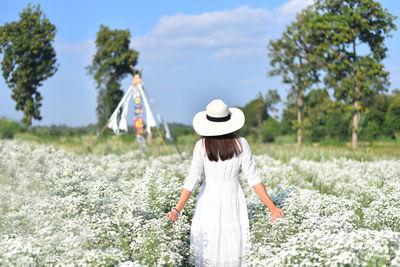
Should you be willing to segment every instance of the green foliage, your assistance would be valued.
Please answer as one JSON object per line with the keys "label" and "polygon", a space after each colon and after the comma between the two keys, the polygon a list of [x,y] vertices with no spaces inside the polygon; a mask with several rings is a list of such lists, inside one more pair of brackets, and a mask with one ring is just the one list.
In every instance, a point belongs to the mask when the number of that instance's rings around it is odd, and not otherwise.
{"label": "green foliage", "polygon": [[260,127],[260,132],[262,141],[265,142],[271,142],[275,141],[275,138],[279,135],[280,131],[280,123],[271,117],[268,118],[268,119],[264,121]]}
{"label": "green foliage", "polygon": [[[393,137],[393,130],[385,124],[385,116],[387,111],[390,104],[394,98],[392,95],[382,94],[373,98],[372,102],[366,110],[364,118],[360,123],[360,134],[361,138],[366,140],[371,141],[379,136],[384,135]],[[371,125],[375,125],[375,123],[379,130],[377,134],[368,131],[373,130]]]}
{"label": "green foliage", "polygon": [[387,112],[385,116],[385,126],[391,130],[392,132],[399,133],[400,131],[400,95],[396,95],[396,96],[393,101],[389,106]]}
{"label": "green foliage", "polygon": [[3,54],[2,66],[3,76],[7,84],[12,91],[12,97],[16,102],[16,110],[22,110],[24,114],[22,121],[26,126],[30,126],[33,119],[41,120],[40,110],[42,97],[38,89],[42,84],[43,81],[50,77],[57,71],[56,62],[56,54],[52,44],[55,36],[56,28],[45,16],[39,6],[31,6],[30,4],[19,14],[20,18],[19,21],[8,23],[0,27],[0,50]]}
{"label": "green foliage", "polygon": [[367,139],[371,141],[375,139],[379,136],[381,135],[380,127],[376,121],[368,121],[367,125],[365,130]]}
{"label": "green foliage", "polygon": [[123,92],[120,88],[121,86],[120,82],[128,74],[133,72],[133,68],[137,63],[138,53],[136,50],[129,48],[130,38],[130,34],[129,30],[110,30],[107,26],[101,25],[96,37],[96,44],[97,52],[93,58],[92,65],[87,67],[89,74],[93,75],[96,81],[99,92],[97,99],[97,108],[98,126],[103,127],[123,96]]}
{"label": "green foliage", "polygon": [[245,124],[243,128],[239,130],[238,134],[244,136],[252,136],[251,138],[255,140],[260,137],[260,127],[265,120],[271,116],[270,111],[276,111],[275,105],[280,102],[280,97],[276,89],[270,89],[264,97],[260,92],[255,100],[252,100],[243,107],[241,108],[245,115]]}
{"label": "green foliage", "polygon": [[349,135],[349,127],[351,119],[352,112],[347,111],[345,106],[340,103],[336,103],[329,112],[327,117],[325,129],[326,129],[326,136],[332,139],[345,140]]}
{"label": "green foliage", "polygon": [[10,139],[14,137],[14,135],[23,131],[23,126],[19,123],[8,119],[2,118],[0,118],[0,139]]}
{"label": "green foliage", "polygon": [[309,137],[311,141],[316,142],[323,138],[326,134],[326,122],[328,115],[328,113],[333,103],[326,89],[312,89],[305,98],[304,115],[305,116],[303,128],[304,130],[303,134]]}
{"label": "green foliage", "polygon": [[256,127],[260,125],[267,117],[267,106],[261,94],[259,94],[259,95],[256,99],[252,100],[243,107],[243,113],[244,111],[246,121],[246,125],[250,126],[251,127]]}
{"label": "green foliage", "polygon": [[187,135],[194,135],[195,133],[195,132],[192,126],[184,125],[186,124],[176,123],[169,123],[168,125],[170,130],[173,137],[176,138],[180,136]]}
{"label": "green foliage", "polygon": [[317,12],[307,8],[297,15],[296,20],[288,26],[279,39],[270,41],[267,47],[269,51],[270,62],[272,69],[269,73],[270,76],[281,75],[283,83],[290,84],[290,89],[288,97],[296,100],[297,106],[297,110],[300,120],[296,123],[292,121],[292,125],[297,129],[302,128],[301,121],[301,115],[303,107],[304,98],[307,90],[311,88],[314,84],[319,82],[320,58],[324,52],[325,46],[318,42],[317,33],[313,30],[318,18]]}
{"label": "green foliage", "polygon": [[[371,139],[371,133],[366,133],[367,129],[372,130],[376,128],[373,123],[367,127],[369,119],[374,120],[379,128],[386,125],[380,132],[386,134],[390,134],[390,125],[394,125],[391,119],[383,119],[386,115],[387,106],[376,106],[369,116],[359,115],[375,104],[376,97],[387,90],[389,84],[388,79],[389,74],[384,68],[382,61],[387,55],[387,49],[384,43],[386,37],[391,37],[390,32],[397,28],[393,21],[397,18],[384,10],[378,2],[371,0],[316,0],[314,4],[297,15],[296,20],[287,27],[279,39],[270,41],[268,45],[271,68],[268,75],[278,75],[282,76],[282,82],[290,85],[287,107],[284,111],[281,125],[282,133],[291,134],[293,128],[298,130],[298,135],[306,137],[312,141],[322,140],[326,135],[330,138],[343,138],[343,134],[349,130],[341,124],[345,121],[350,124],[355,121],[351,128],[355,133],[364,131],[364,135]],[[334,89],[335,104],[324,89],[313,89],[318,84],[321,73],[325,74],[324,82],[328,89]],[[360,54],[359,46],[364,46],[370,50]],[[343,105],[340,112],[333,111],[334,106]],[[354,116],[354,120],[348,117],[349,110]],[[373,137],[378,133],[374,132]]]}
{"label": "green foliage", "polygon": [[30,133],[31,133],[36,136],[43,138],[53,139],[57,139],[61,137],[66,137],[81,136],[91,134],[95,135],[94,134],[96,133],[94,125],[91,124],[85,127],[69,127],[65,125],[61,125],[57,126],[58,125],[44,126],[35,126],[30,129]]}
{"label": "green foliage", "polygon": [[274,90],[268,90],[267,94],[265,96],[264,101],[266,106],[267,112],[276,111],[278,110],[273,106],[275,105],[281,101],[280,95],[278,93],[276,89],[272,89]]}
{"label": "green foliage", "polygon": [[262,122],[264,120],[267,118],[266,106],[264,102],[261,94],[259,94],[259,95],[256,99],[252,100],[243,107],[242,108],[243,113],[244,111],[245,119],[245,123],[244,127],[239,130],[238,134],[243,136],[247,136],[251,135],[252,137],[256,139],[258,137],[259,133],[258,128],[257,128]]}
{"label": "green foliage", "polygon": [[320,69],[318,57],[320,50],[317,43],[314,42],[312,30],[312,26],[315,22],[315,14],[308,10],[303,10],[296,18],[297,20],[288,26],[279,39],[270,41],[268,46],[270,61],[272,68],[268,74],[272,76],[277,75],[282,75],[282,81],[285,83],[290,84],[290,94],[296,95],[296,97],[302,97],[305,90],[319,80],[318,70]]}
{"label": "green foliage", "polygon": [[274,143],[278,145],[291,144],[296,143],[297,139],[296,135],[292,134],[293,135],[280,135],[275,137],[274,139]]}
{"label": "green foliage", "polygon": [[[322,34],[324,38],[320,42],[326,46],[325,56],[321,58],[326,73],[324,81],[328,87],[334,89],[334,97],[337,99],[353,105],[354,118],[353,131],[357,134],[361,111],[365,111],[368,106],[371,105],[373,98],[380,93],[386,91],[389,83],[388,78],[389,73],[385,70],[382,61],[387,55],[387,49],[384,43],[385,38],[390,36],[390,31],[397,29],[393,21],[397,18],[382,8],[381,4],[372,0],[319,0],[314,5],[320,15],[320,22],[316,26],[316,30]],[[360,53],[360,46],[366,47],[369,51]],[[353,141],[356,146],[355,140]]]}
{"label": "green foliage", "polygon": [[319,145],[323,146],[338,147],[346,147],[346,142],[345,142],[341,139],[337,138],[325,137],[325,138],[319,141]]}
{"label": "green foliage", "polygon": [[281,124],[281,133],[284,135],[292,135],[296,133],[295,130],[296,130],[295,123],[297,119],[297,108],[295,104],[288,104],[284,110],[283,111],[282,118],[280,122]]}

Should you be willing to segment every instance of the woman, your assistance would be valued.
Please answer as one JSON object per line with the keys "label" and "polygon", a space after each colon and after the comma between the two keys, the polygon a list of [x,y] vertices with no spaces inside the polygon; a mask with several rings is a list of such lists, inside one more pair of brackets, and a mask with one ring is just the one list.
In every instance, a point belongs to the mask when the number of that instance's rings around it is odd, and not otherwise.
{"label": "woman", "polygon": [[247,238],[249,227],[247,208],[244,194],[239,182],[239,170],[241,165],[250,187],[252,187],[271,213],[272,222],[279,217],[283,217],[283,211],[275,206],[267,194],[264,186],[257,173],[250,148],[245,138],[236,136],[232,133],[244,125],[245,118],[243,112],[237,108],[228,108],[224,101],[217,99],[209,103],[206,110],[196,114],[193,120],[194,129],[203,138],[197,141],[194,149],[192,162],[177,204],[166,216],[173,223],[177,220],[180,213],[191,194],[195,189],[204,171],[205,177],[202,187],[198,195],[191,227],[190,242],[191,254],[190,263],[199,266],[242,266],[242,250]]}

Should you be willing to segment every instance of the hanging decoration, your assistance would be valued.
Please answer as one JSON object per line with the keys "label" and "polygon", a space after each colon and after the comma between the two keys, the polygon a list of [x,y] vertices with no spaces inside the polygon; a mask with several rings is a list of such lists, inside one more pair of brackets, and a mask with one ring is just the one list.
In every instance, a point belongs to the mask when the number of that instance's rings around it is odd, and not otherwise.
{"label": "hanging decoration", "polygon": [[[157,132],[160,134],[160,138],[163,140],[160,132],[158,128],[156,120],[153,114],[152,107],[156,112],[158,122],[164,126],[167,139],[172,140],[168,126],[162,118],[155,106],[153,101],[150,97],[151,107],[148,99],[149,97],[142,86],[142,80],[140,76],[136,74],[132,80],[132,84],[127,91],[111,116],[106,126],[112,129],[118,135],[120,130],[128,131],[126,120],[130,99],[132,98],[134,105],[134,112],[133,125],[136,132],[138,141],[144,143],[144,134],[151,138],[151,127],[156,127]],[[144,129],[144,125],[143,114],[145,114],[146,124],[146,129]]]}
{"label": "hanging decoration", "polygon": [[144,135],[143,125],[144,127],[142,116],[143,111],[142,110],[142,100],[140,96],[136,96],[134,100],[135,104],[135,112],[134,123],[134,127],[137,131],[136,134],[139,135]]}

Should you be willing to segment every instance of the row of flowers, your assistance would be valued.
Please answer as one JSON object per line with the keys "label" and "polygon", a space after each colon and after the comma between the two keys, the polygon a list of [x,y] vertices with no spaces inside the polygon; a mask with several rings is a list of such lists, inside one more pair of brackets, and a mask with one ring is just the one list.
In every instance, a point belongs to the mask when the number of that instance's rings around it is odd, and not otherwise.
{"label": "row of flowers", "polygon": [[[170,157],[147,158],[135,151],[118,156],[110,154],[105,156],[70,154],[52,147],[17,141],[0,141],[0,265],[67,265],[174,266],[188,266],[190,226],[199,185],[174,226],[164,216],[177,201],[191,161],[187,154],[184,161],[177,155]],[[324,162],[307,161],[294,158],[287,164],[265,155],[255,156],[259,173],[272,200],[285,211],[285,217],[272,224],[269,213],[241,174],[241,182],[247,200],[251,230],[251,236],[245,250],[245,259],[248,266],[273,265],[298,265],[313,266],[342,264],[359,265],[400,265],[400,161],[382,161],[360,162],[341,158]]]}

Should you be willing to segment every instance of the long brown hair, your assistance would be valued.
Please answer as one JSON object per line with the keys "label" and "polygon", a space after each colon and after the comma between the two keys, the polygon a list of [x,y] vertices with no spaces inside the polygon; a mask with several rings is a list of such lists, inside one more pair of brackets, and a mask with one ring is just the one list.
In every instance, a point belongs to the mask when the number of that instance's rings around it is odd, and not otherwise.
{"label": "long brown hair", "polygon": [[242,145],[240,141],[238,136],[233,133],[229,133],[229,134],[217,136],[209,136],[203,137],[205,143],[205,147],[208,159],[211,161],[218,161],[220,158],[222,161],[230,159],[235,156],[239,155],[242,151]]}

